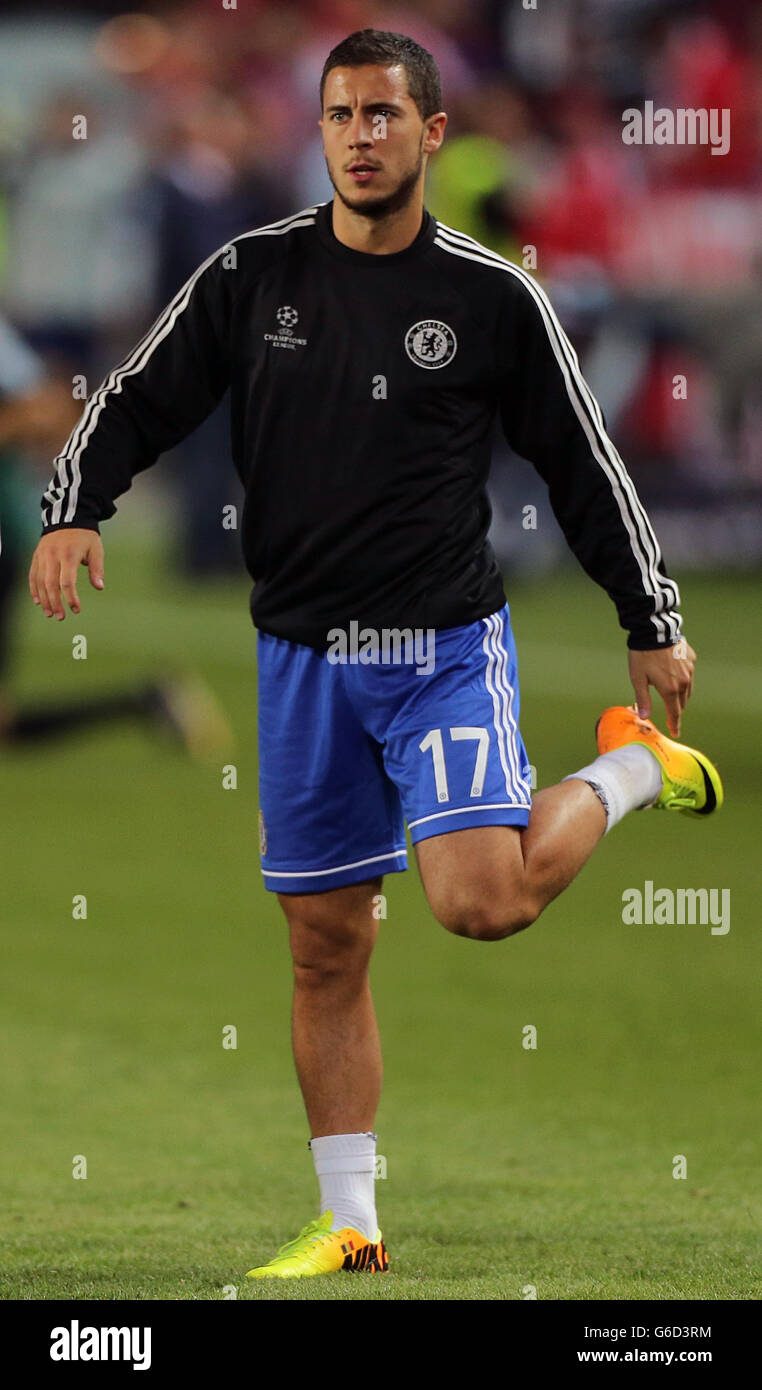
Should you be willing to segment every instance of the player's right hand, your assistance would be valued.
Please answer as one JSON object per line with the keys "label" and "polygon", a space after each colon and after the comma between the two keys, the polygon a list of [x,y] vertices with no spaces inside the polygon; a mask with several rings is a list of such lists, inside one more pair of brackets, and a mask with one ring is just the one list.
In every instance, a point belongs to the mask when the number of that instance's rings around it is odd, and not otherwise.
{"label": "player's right hand", "polygon": [[41,537],[33,556],[29,576],[29,589],[34,603],[41,607],[46,617],[55,616],[59,621],[65,618],[64,598],[73,614],[77,614],[82,610],[76,586],[77,571],[80,564],[87,564],[91,585],[98,590],[104,588],[104,547],[99,533],[91,529],[77,528],[64,528]]}

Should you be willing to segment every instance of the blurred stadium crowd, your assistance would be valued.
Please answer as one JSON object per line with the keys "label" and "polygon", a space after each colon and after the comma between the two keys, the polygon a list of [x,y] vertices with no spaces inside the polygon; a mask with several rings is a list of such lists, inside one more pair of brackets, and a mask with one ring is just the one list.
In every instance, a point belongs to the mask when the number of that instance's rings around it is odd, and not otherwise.
{"label": "blurred stadium crowd", "polygon": [[[762,201],[762,8],[752,0],[538,0],[536,9],[517,0],[236,0],[188,0],[171,4],[67,3],[37,8],[6,3],[0,30],[0,438],[7,478],[14,433],[2,430],[2,404],[40,381],[86,376],[91,391],[207,254],[234,235],[331,196],[317,125],[319,72],[332,45],[365,25],[408,33],[432,52],[440,66],[449,125],[445,146],[430,167],[426,204],[434,215],[521,263],[527,246],[536,247],[536,268],[576,346],[615,440],[649,507],[670,565],[756,563],[762,556],[762,269],[759,232]],[[178,560],[188,572],[205,576],[240,564],[219,509],[241,495],[230,465],[224,404],[169,460],[162,477],[183,501]],[[506,567],[534,569],[557,561],[559,541],[538,479],[521,463],[505,469],[506,447],[496,437],[494,540]],[[731,136],[728,154],[715,156],[707,145],[624,145],[621,113],[650,100],[658,107],[730,109]],[[52,409],[48,428],[14,442],[38,468],[34,501],[70,426]],[[521,508],[529,501],[540,506],[541,525],[530,536],[521,529]],[[87,115],[87,140],[72,139],[72,120]]]}

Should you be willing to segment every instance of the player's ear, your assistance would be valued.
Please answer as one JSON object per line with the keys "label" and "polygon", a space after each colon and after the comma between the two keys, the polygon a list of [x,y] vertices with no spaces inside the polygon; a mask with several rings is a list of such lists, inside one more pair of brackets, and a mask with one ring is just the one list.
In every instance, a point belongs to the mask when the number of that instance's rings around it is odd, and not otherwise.
{"label": "player's ear", "polygon": [[424,153],[434,153],[439,149],[443,141],[448,118],[446,113],[440,112],[427,121],[423,145]]}

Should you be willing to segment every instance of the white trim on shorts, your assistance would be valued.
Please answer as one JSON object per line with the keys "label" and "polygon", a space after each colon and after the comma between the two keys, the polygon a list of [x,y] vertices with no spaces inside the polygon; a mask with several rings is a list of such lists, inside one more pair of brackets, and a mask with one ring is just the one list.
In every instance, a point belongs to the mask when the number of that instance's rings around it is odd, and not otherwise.
{"label": "white trim on shorts", "polygon": [[455,808],[426,816],[408,824],[410,830],[421,824],[441,817],[464,814],[472,812],[487,811],[502,809],[516,809],[528,811],[532,808],[525,802],[509,802],[507,803],[493,803]]}
{"label": "white trim on shorts", "polygon": [[390,851],[384,854],[346,864],[329,869],[317,870],[282,871],[262,868],[263,875],[284,878],[302,878],[332,874],[406,855],[407,851],[406,847],[396,851]]}
{"label": "white trim on shorts", "polygon": [[485,629],[482,648],[487,659],[485,683],[493,703],[493,718],[499,755],[508,794],[525,798],[519,804],[528,808],[531,804],[531,793],[527,780],[519,766],[518,743],[518,729],[513,710],[515,691],[508,678],[508,652],[504,642],[505,628],[505,617],[502,610],[481,619]]}

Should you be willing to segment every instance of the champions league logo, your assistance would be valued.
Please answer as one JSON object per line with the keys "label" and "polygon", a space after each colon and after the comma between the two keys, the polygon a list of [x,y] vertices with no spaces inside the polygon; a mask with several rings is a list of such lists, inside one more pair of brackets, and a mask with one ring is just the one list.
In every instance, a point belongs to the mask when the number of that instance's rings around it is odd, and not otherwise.
{"label": "champions league logo", "polygon": [[299,320],[299,313],[292,305],[281,305],[277,310],[275,316],[280,330],[276,333],[267,333],[263,335],[265,341],[278,348],[293,350],[298,347],[304,347],[307,343],[307,339],[303,337],[295,337],[294,329]]}
{"label": "champions league logo", "polygon": [[451,328],[443,322],[434,320],[419,321],[409,329],[405,338],[405,348],[408,355],[415,364],[426,369],[437,369],[448,365],[454,357],[457,347],[457,340]]}

